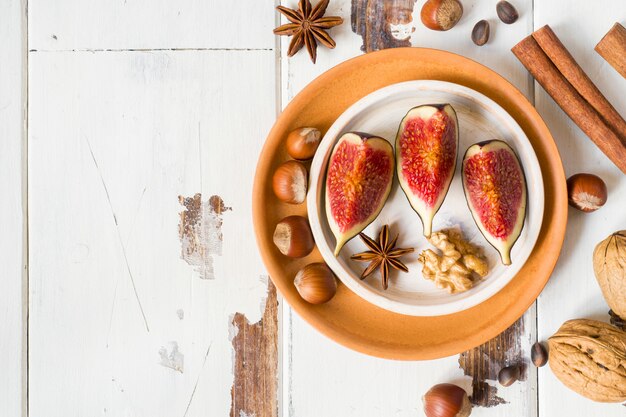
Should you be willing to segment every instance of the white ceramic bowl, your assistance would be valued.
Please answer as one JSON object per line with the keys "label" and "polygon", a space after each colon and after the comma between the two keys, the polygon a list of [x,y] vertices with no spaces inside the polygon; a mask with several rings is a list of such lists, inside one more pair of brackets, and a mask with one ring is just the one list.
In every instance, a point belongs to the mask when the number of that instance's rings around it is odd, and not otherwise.
{"label": "white ceramic bowl", "polygon": [[[337,119],[324,136],[313,160],[310,172],[310,191],[307,198],[308,216],[316,243],[325,261],[346,286],[366,300],[382,308],[403,314],[417,316],[433,316],[449,314],[473,307],[497,293],[516,275],[528,258],[536,242],[542,222],[544,206],[544,189],[540,167],[533,149],[524,132],[509,114],[491,99],[467,87],[443,81],[420,80],[395,84],[373,92],[350,107]],[[447,196],[433,222],[433,232],[448,227],[460,227],[466,238],[483,248],[490,266],[490,273],[469,291],[455,294],[436,288],[432,282],[423,278],[417,257],[422,250],[432,247],[422,235],[422,225],[395,179],[388,201],[376,220],[365,229],[366,235],[376,238],[382,225],[389,224],[392,237],[400,233],[398,247],[415,247],[415,252],[402,258],[409,269],[409,273],[392,270],[388,289],[383,291],[378,271],[362,281],[359,276],[367,264],[350,260],[350,255],[367,249],[358,236],[347,243],[336,258],[333,254],[335,239],[327,222],[324,197],[325,176],[328,159],[337,140],[344,132],[355,131],[365,132],[386,138],[393,146],[399,123],[409,109],[418,105],[450,103],[457,112],[459,123],[459,148],[456,172]],[[465,151],[471,144],[490,139],[505,140],[516,152],[521,161],[526,177],[528,191],[527,214],[523,230],[512,251],[512,266],[502,266],[498,254],[481,235],[466,204],[461,182],[460,168]]]}

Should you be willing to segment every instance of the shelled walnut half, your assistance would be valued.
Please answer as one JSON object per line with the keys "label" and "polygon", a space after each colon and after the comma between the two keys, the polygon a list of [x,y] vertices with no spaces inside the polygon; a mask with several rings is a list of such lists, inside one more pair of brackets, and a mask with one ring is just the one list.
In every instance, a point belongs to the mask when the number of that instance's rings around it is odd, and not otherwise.
{"label": "shelled walnut half", "polygon": [[488,264],[480,248],[464,240],[460,231],[456,229],[446,229],[441,231],[433,233],[429,239],[430,243],[441,251],[441,255],[430,249],[423,250],[418,259],[423,265],[422,273],[425,279],[433,281],[438,288],[447,289],[451,294],[469,290],[481,278],[488,274]]}

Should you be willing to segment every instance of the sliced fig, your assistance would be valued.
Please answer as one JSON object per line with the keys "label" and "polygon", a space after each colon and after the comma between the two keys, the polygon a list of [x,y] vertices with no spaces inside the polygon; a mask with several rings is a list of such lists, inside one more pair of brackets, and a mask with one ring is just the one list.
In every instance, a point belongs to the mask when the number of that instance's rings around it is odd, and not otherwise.
{"label": "sliced fig", "polygon": [[422,105],[411,109],[401,121],[396,138],[395,148],[396,158],[396,167],[400,185],[413,208],[422,220],[424,236],[430,237],[432,229],[432,223],[434,216],[438,211],[446,196],[455,171],[458,148],[458,122],[455,110],[448,103],[438,105]]}
{"label": "sliced fig", "polygon": [[498,140],[492,140],[475,144],[469,147],[463,159],[462,176],[463,186],[468,206],[479,229],[489,243],[499,252],[504,265],[511,265],[510,253],[522,230],[526,213],[527,195],[526,181],[521,164],[516,154],[505,142]]}
{"label": "sliced fig", "polygon": [[344,244],[359,233],[379,215],[390,193],[393,178],[394,164],[393,150],[391,144],[385,139],[355,132],[350,132],[343,135],[336,144],[329,159],[326,181],[326,211],[328,222],[336,240],[335,257],[339,253]]}

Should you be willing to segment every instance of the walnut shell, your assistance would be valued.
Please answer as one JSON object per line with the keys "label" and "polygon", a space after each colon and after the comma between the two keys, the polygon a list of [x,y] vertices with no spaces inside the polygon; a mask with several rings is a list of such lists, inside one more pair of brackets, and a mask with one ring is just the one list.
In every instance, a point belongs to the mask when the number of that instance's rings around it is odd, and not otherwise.
{"label": "walnut shell", "polygon": [[626,230],[614,233],[598,244],[595,249],[593,255],[593,266],[596,278],[601,288],[603,295],[611,309],[619,316],[623,319],[626,319]]}
{"label": "walnut shell", "polygon": [[578,319],[565,322],[556,333],[548,341],[550,352],[549,365],[556,377],[566,386],[581,395],[597,402],[622,402],[626,400],[626,333],[608,324],[594,320]]}

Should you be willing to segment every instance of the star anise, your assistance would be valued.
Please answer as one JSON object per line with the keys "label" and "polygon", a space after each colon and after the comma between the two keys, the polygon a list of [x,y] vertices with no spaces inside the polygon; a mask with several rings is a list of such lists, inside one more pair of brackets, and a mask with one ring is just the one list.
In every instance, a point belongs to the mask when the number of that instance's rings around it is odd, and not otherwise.
{"label": "star anise", "polygon": [[278,6],[277,10],[287,18],[291,22],[280,26],[274,30],[274,34],[293,36],[288,49],[288,57],[295,55],[305,45],[313,63],[315,63],[317,46],[318,42],[331,49],[335,47],[336,43],[328,34],[325,30],[343,23],[343,19],[337,16],[323,17],[330,0],[321,0],[313,9],[309,0],[300,0],[299,5],[297,10],[287,8],[283,6]]}
{"label": "star anise", "polygon": [[389,239],[389,229],[388,225],[384,225],[379,233],[378,242],[360,232],[359,236],[370,250],[352,255],[350,259],[358,261],[371,262],[361,275],[359,279],[363,279],[370,275],[379,267],[382,279],[382,286],[385,291],[388,287],[389,267],[408,273],[408,269],[404,263],[399,260],[400,256],[413,252],[414,248],[394,248],[398,239],[398,234],[391,242]]}

